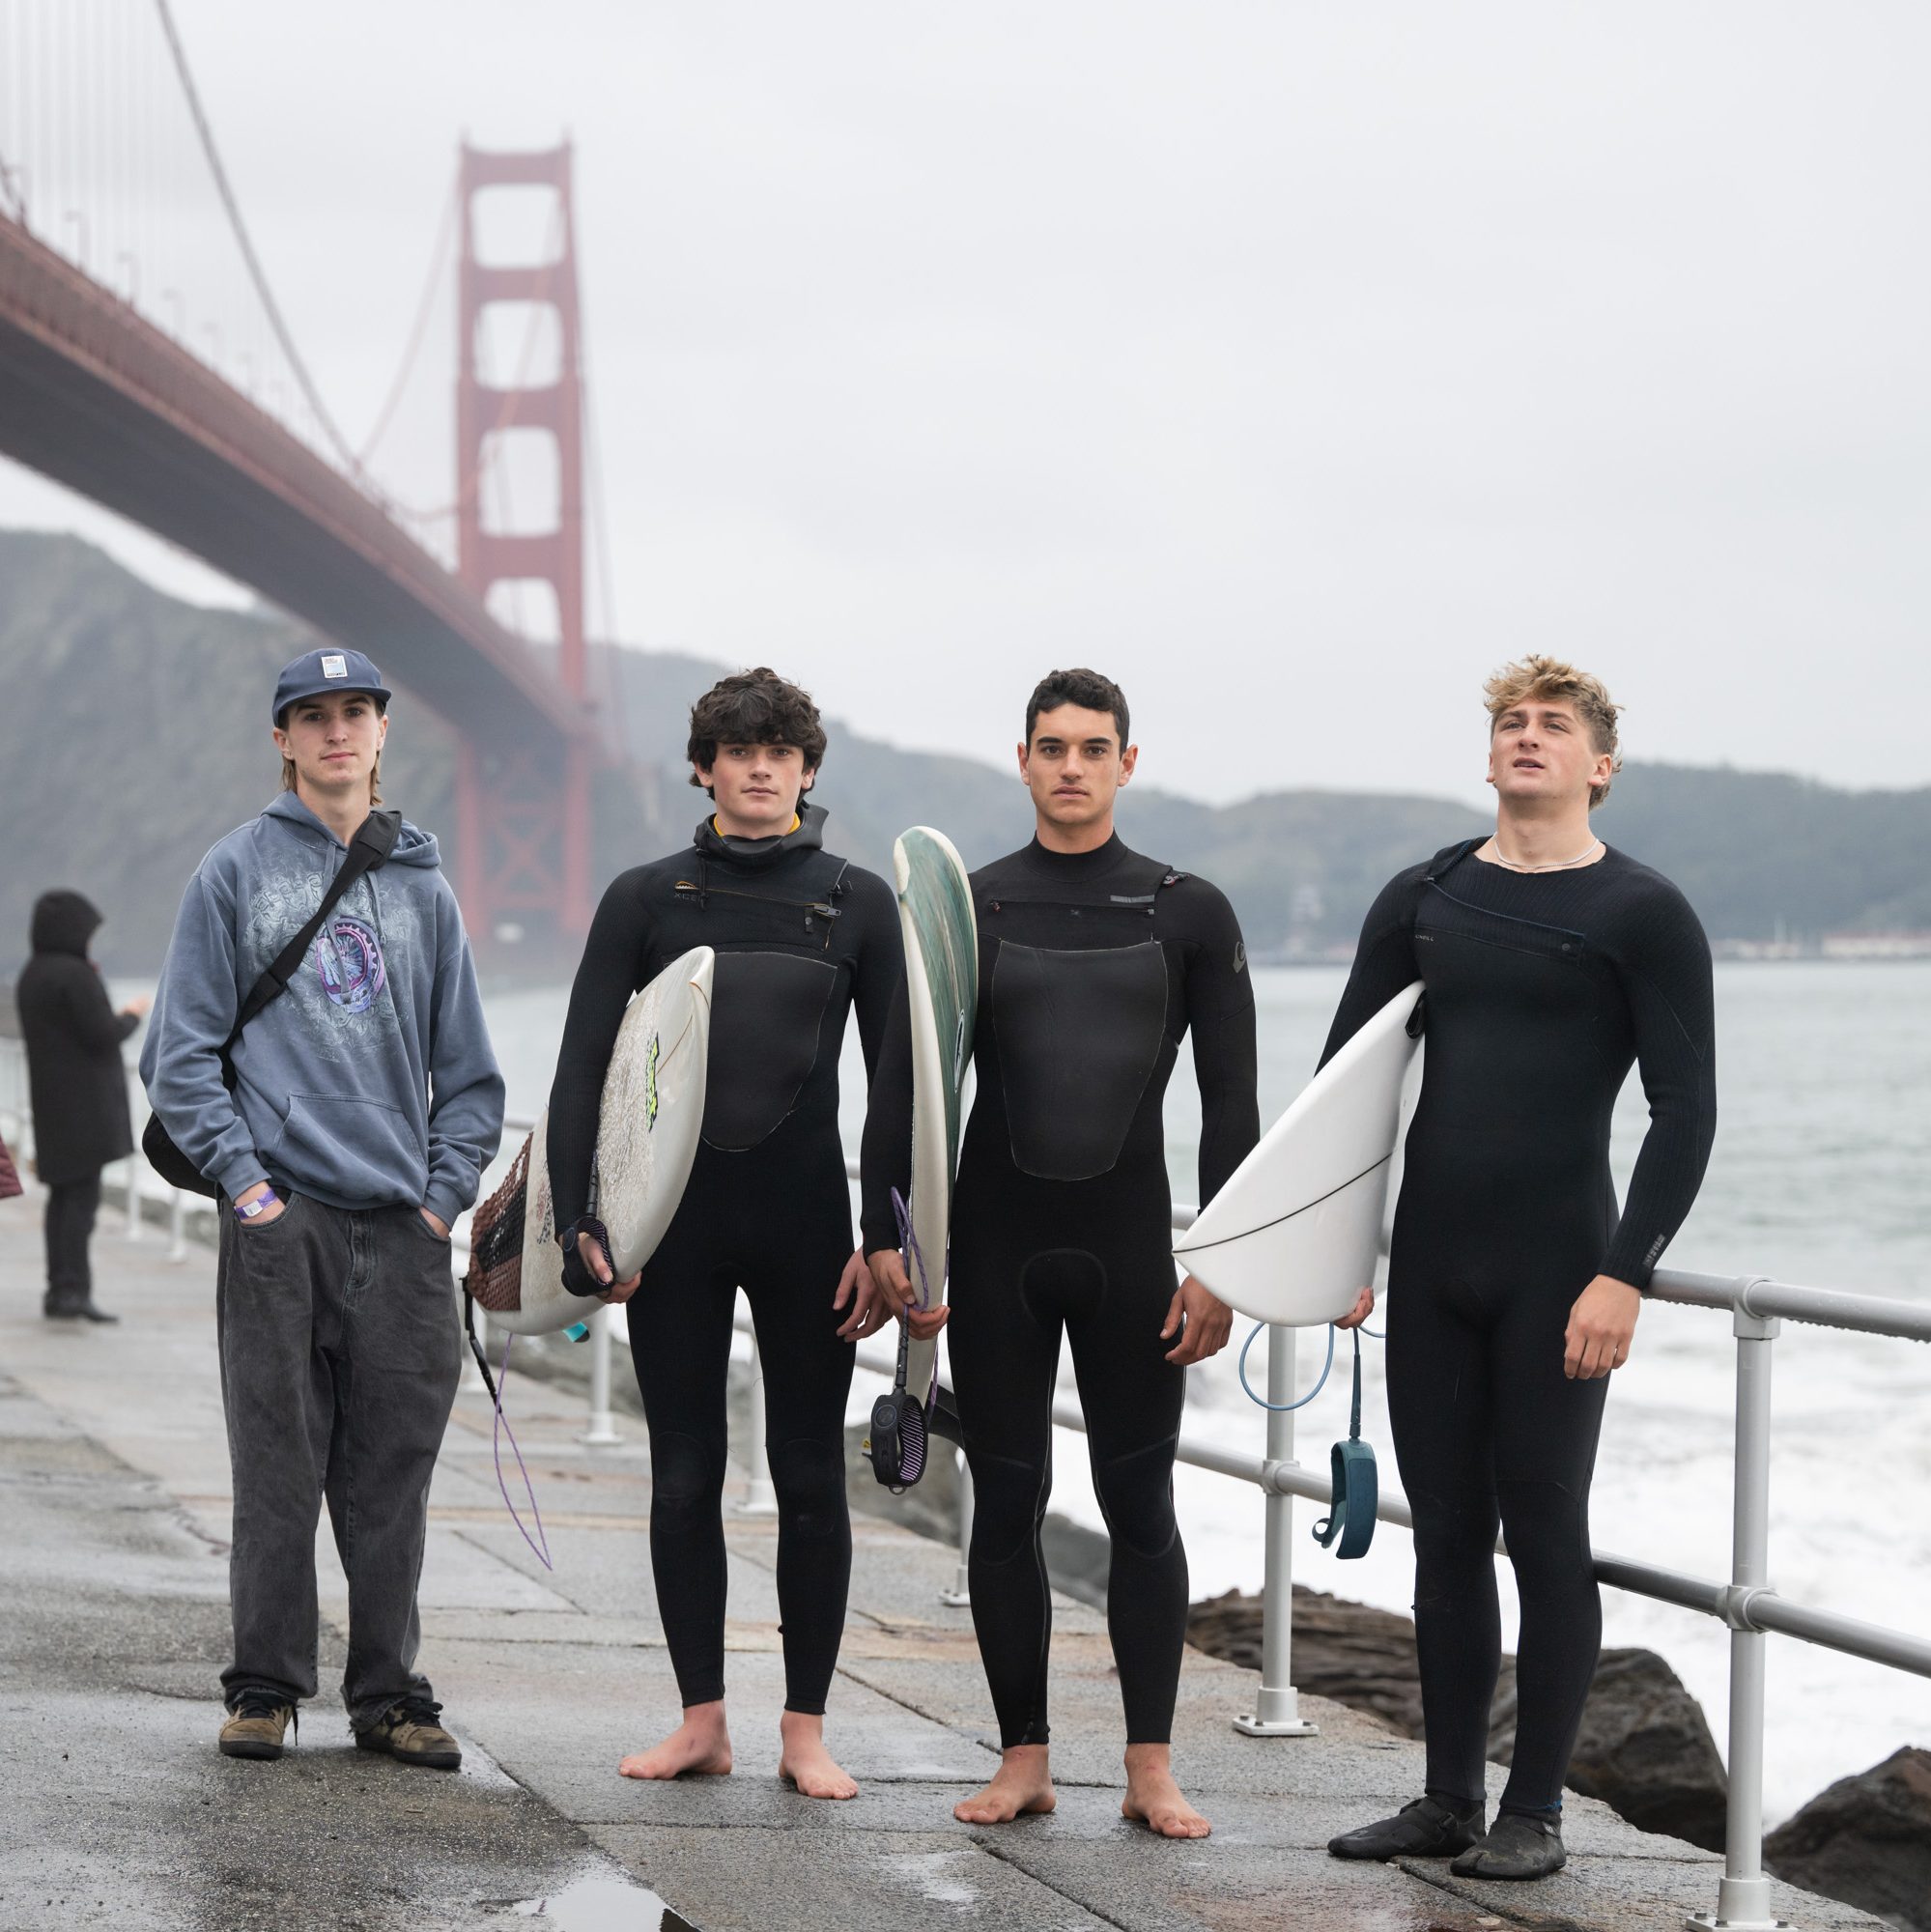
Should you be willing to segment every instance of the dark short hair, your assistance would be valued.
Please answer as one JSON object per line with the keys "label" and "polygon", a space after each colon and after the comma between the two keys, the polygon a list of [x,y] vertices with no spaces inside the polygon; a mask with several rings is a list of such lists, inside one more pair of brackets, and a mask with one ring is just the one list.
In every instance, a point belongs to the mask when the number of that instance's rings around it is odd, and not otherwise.
{"label": "dark short hair", "polygon": [[1068,704],[1094,711],[1109,711],[1114,718],[1122,753],[1130,741],[1130,724],[1127,701],[1122,689],[1108,677],[1086,668],[1053,670],[1036,686],[1029,700],[1026,716],[1025,741],[1030,746],[1039,713]]}
{"label": "dark short hair", "polygon": [[[827,748],[827,736],[811,695],[762,666],[724,678],[699,698],[692,710],[687,754],[694,767],[713,768],[721,744],[783,744],[797,749],[808,772],[820,767]],[[689,782],[702,786],[695,768]]]}

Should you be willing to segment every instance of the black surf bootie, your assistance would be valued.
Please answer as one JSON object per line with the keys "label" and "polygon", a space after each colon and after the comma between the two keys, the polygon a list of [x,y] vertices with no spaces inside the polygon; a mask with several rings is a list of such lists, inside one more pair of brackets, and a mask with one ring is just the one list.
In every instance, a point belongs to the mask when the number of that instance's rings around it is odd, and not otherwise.
{"label": "black surf bootie", "polygon": [[1450,1870],[1457,1876],[1494,1880],[1532,1880],[1550,1876],[1567,1864],[1558,1817],[1502,1812],[1485,1838],[1455,1859]]}
{"label": "black surf bootie", "polygon": [[1331,1838],[1326,1849],[1337,1858],[1386,1861],[1400,1857],[1449,1858],[1482,1843],[1483,1805],[1456,1806],[1429,1795],[1406,1804],[1400,1813]]}

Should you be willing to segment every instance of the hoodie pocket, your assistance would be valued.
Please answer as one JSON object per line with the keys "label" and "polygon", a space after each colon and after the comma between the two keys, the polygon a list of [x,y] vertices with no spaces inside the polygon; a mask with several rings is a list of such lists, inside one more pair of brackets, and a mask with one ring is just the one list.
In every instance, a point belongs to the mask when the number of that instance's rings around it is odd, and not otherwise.
{"label": "hoodie pocket", "polygon": [[281,1130],[264,1155],[298,1183],[348,1203],[373,1206],[401,1199],[419,1201],[427,1183],[426,1151],[408,1115],[384,1102],[362,1098],[292,1094]]}

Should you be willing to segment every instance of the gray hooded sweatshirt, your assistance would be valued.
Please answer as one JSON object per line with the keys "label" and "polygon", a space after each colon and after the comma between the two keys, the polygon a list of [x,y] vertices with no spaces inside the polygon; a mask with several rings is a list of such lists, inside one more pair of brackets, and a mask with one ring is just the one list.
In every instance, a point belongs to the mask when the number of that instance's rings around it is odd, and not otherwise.
{"label": "gray hooded sweatshirt", "polygon": [[335,907],[286,991],[246,1026],[234,1046],[235,1091],[224,1087],[218,1054],[247,991],[318,908],[327,884],[347,859],[346,847],[292,792],[212,848],[186,888],[160,980],[140,1066],[152,1104],[183,1153],[231,1199],[261,1180],[340,1208],[424,1206],[447,1223],[472,1203],[500,1138],[505,1091],[486,1032],[471,953],[433,837],[405,821],[388,861],[357,881]]}

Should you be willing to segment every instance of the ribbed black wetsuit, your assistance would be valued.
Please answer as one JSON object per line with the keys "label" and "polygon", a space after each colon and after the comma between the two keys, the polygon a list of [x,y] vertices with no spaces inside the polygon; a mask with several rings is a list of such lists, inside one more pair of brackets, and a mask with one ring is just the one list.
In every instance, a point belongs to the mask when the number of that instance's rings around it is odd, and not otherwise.
{"label": "ribbed black wetsuit", "polygon": [[[1424,1080],[1409,1132],[1393,1235],[1386,1330],[1388,1400],[1400,1472],[1414,1513],[1415,1604],[1431,1792],[1464,1803],[1479,1800],[1500,1636],[1492,1554],[1499,1514],[1519,1591],[1519,1724],[1504,1807],[1534,1812],[1556,1806],[1601,1645],[1601,1605],[1592,1566],[1586,1505],[1608,1378],[1567,1379],[1564,1334],[1574,1300],[1598,1273],[1643,1288],[1700,1186],[1716,1125],[1710,949],[1692,910],[1668,880],[1614,850],[1576,870],[1522,875],[1473,858],[1473,840],[1396,877],[1373,905],[1322,1061],[1390,998],[1418,978],[1426,986]],[[1608,1161],[1611,1109],[1633,1061],[1652,1112],[1620,1223]]]}
{"label": "ribbed black wetsuit", "polygon": [[[977,1503],[968,1567],[975,1623],[1005,1746],[1046,1742],[1050,1595],[1038,1536],[1050,1490],[1050,1407],[1064,1330],[1071,1345],[1086,1419],[1095,1490],[1112,1537],[1107,1614],[1131,1743],[1166,1742],[1170,1733],[1187,1610],[1187,1566],[1173,1509],[1172,1472],[1185,1372],[1164,1358],[1179,1338],[1159,1336],[1176,1286],[1161,1100],[1182,1037],[1190,1029],[1204,1109],[1199,1186],[1209,1199],[1258,1138],[1253,996],[1233,908],[1214,887],[1134,855],[1116,838],[1091,854],[1061,855],[1035,844],[972,875],[980,943],[980,996],[975,1028],[977,1093],[962,1147],[951,1231],[949,1355]],[[866,1129],[864,1235],[867,1253],[898,1244],[889,1195],[909,1174],[910,1041],[901,1019],[894,1024]]]}
{"label": "ribbed black wetsuit", "polygon": [[904,973],[895,901],[883,880],[819,849],[824,810],[808,805],[800,830],[771,842],[722,841],[706,818],[691,849],[621,874],[603,897],[576,978],[551,1102],[549,1148],[556,1222],[563,1227],[584,1209],[602,1083],[629,997],[690,947],[717,949],[703,1138],[684,1199],[628,1307],[632,1352],[649,1427],[653,1487],[650,1542],[660,1610],[685,1705],[723,1697],[726,1557],[720,1512],[726,1462],[726,1378],[736,1289],[746,1290],[755,1323],[764,1380],[770,1469],[779,1503],[778,1584],[789,1711],[822,1713],[839,1644],[849,1577],[850,1539],[843,1468],[843,1419],[854,1350],[838,1337],[834,1295],[852,1246],[848,1189],[838,1133],[838,1061],[848,1013],[855,1007],[869,1074]]}

